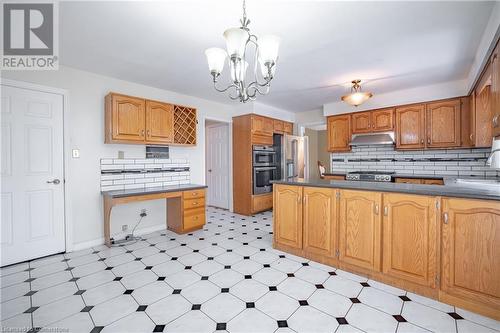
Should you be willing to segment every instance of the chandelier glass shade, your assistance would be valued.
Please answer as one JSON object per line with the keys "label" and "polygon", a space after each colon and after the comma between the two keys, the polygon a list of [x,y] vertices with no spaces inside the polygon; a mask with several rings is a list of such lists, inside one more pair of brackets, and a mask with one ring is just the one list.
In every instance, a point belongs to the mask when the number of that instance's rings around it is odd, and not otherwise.
{"label": "chandelier glass shade", "polygon": [[[231,90],[229,97],[234,100],[238,100],[244,103],[250,100],[255,100],[258,94],[265,94],[269,93],[270,83],[274,77],[278,55],[280,41],[279,37],[272,35],[266,35],[259,37],[251,33],[248,27],[250,21],[246,16],[245,0],[243,2],[243,17],[240,21],[242,26],[227,29],[223,34],[226,42],[226,50],[219,48],[210,48],[205,51],[209,69],[213,80],[214,88],[220,92],[225,92]],[[220,88],[217,86],[219,77],[224,69],[226,59],[228,62],[231,82],[226,88]],[[251,73],[246,75],[250,65],[246,60],[251,58],[253,62],[251,69]],[[253,57],[249,57],[253,51]]]}
{"label": "chandelier glass shade", "polygon": [[353,80],[350,94],[342,96],[341,100],[353,106],[358,106],[367,101],[367,100],[373,96],[374,95],[370,92],[363,92],[362,93],[360,84],[361,80]]}

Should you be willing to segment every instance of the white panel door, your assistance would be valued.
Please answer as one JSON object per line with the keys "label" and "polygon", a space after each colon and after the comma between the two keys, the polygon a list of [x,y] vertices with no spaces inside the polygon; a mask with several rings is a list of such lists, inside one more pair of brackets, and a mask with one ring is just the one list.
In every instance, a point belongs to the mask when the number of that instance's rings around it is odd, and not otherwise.
{"label": "white panel door", "polygon": [[63,149],[63,95],[48,93],[2,85],[1,90],[1,231],[1,259],[0,266],[3,266],[65,251],[65,246]]}
{"label": "white panel door", "polygon": [[207,127],[207,148],[206,150],[207,154],[206,163],[207,167],[208,205],[228,209],[229,205],[229,144],[228,125],[224,123],[223,125]]}

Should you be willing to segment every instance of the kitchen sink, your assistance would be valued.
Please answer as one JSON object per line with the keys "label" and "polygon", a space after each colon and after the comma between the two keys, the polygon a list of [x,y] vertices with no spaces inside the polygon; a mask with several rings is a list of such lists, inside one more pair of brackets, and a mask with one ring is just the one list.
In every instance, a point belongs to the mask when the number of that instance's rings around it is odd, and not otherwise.
{"label": "kitchen sink", "polygon": [[456,185],[475,187],[480,187],[482,188],[495,190],[496,189],[500,191],[500,180],[490,179],[469,179],[471,178],[461,179],[460,178],[456,179]]}

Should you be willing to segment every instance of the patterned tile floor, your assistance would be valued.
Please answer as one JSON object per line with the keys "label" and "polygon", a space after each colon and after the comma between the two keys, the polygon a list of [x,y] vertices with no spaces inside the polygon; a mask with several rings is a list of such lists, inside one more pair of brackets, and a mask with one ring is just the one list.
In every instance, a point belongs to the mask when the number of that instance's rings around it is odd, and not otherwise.
{"label": "patterned tile floor", "polygon": [[272,216],[269,212],[250,217],[240,216],[220,209],[208,208],[206,229],[180,236],[169,231],[157,232],[144,236],[144,240],[129,246],[110,248],[102,246],[81,251],[57,255],[0,269],[1,320],[2,332],[22,328],[15,331],[68,332],[210,332],[218,331],[239,332],[456,332],[500,332],[500,322],[343,271],[272,249]]}

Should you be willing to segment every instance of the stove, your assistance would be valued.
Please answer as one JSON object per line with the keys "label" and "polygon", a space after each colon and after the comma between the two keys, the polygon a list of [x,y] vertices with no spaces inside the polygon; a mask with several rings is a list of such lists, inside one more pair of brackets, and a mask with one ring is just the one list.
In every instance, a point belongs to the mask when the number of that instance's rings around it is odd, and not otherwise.
{"label": "stove", "polygon": [[355,171],[353,172],[349,172],[346,176],[346,180],[355,181],[364,181],[385,182],[390,182],[394,181],[392,176],[395,172],[381,171]]}

